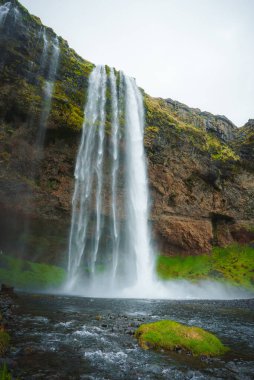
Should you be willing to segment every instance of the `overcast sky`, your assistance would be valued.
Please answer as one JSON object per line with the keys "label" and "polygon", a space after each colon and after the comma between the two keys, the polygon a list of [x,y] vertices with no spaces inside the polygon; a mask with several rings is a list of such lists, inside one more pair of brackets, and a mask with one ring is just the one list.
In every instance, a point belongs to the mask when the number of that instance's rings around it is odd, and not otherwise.
{"label": "overcast sky", "polygon": [[44,24],[53,28],[57,34],[62,36],[82,57],[96,64],[103,63],[122,70],[136,78],[138,84],[150,95],[178,100],[188,105],[217,114],[223,114],[240,127],[250,118],[254,118],[254,0],[19,0],[32,13],[40,17]]}

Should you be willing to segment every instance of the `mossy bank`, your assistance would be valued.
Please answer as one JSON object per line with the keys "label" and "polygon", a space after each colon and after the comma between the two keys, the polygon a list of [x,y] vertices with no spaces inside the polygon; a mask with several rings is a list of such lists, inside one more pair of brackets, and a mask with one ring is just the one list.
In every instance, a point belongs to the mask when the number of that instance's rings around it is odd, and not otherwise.
{"label": "mossy bank", "polygon": [[226,248],[217,247],[213,249],[210,255],[190,256],[186,257],[178,256],[172,257],[158,256],[157,265],[157,273],[162,280],[183,279],[189,280],[191,281],[206,280],[225,282],[248,289],[254,292],[254,246],[238,245],[234,245]]}

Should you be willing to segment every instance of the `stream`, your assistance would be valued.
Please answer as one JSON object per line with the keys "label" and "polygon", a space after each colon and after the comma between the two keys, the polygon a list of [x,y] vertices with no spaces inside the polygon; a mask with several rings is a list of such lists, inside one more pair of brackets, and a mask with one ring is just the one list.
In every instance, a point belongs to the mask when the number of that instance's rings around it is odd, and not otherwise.
{"label": "stream", "polygon": [[[54,295],[30,294],[18,294],[17,305],[14,318],[10,325],[12,332],[12,347],[11,358],[17,363],[13,374],[20,379],[87,379],[91,380],[114,379],[220,379],[254,379],[254,300],[214,301],[196,300],[182,301],[160,300],[112,299],[86,298]],[[232,350],[222,358],[206,359],[199,359],[177,353],[145,351],[139,347],[133,333],[141,323],[156,321],[162,319],[172,319],[176,321],[205,328],[218,336]]]}

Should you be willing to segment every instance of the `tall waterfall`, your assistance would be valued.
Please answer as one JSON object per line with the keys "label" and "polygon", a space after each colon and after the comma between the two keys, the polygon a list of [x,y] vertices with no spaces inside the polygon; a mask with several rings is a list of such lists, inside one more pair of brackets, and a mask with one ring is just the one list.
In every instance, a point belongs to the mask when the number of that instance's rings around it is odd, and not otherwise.
{"label": "tall waterfall", "polygon": [[[111,296],[125,294],[132,295],[152,283],[152,265],[148,223],[148,190],[145,157],[143,143],[144,121],[144,114],[142,96],[134,80],[122,73],[118,74],[112,68],[107,76],[105,66],[96,66],[90,76],[87,102],[81,140],[77,156],[75,172],[75,186],[72,201],[72,216],[69,243],[69,260],[68,269],[69,275],[67,289],[85,295]],[[110,123],[110,133],[108,133],[108,123]],[[109,100],[105,96],[110,93]]]}
{"label": "tall waterfall", "polygon": [[142,97],[140,92],[136,85],[134,79],[125,76],[125,111],[126,141],[126,194],[126,210],[127,230],[129,246],[129,250],[134,253],[137,276],[137,288],[147,287],[151,280],[152,276],[152,269],[148,223],[148,187],[146,170],[145,155],[143,142],[144,124],[144,114]]}
{"label": "tall waterfall", "polygon": [[112,228],[112,236],[113,240],[112,249],[113,260],[112,275],[112,280],[114,280],[116,276],[117,268],[118,264],[119,238],[119,222],[117,216],[117,178],[119,166],[119,113],[118,104],[117,89],[116,78],[112,67],[110,70],[110,82],[111,96],[112,118],[111,144],[112,166],[112,221],[113,219]]}
{"label": "tall waterfall", "polygon": [[[101,216],[101,206],[102,176],[103,172],[102,170],[104,151],[105,106],[106,98],[106,72],[104,67],[99,66],[94,69],[89,80],[88,98],[85,110],[85,118],[80,146],[77,157],[75,172],[75,187],[72,202],[72,215],[71,228],[69,242],[69,263],[68,267],[71,286],[76,285],[78,271],[82,257],[85,251],[88,241],[87,231],[95,196],[96,209],[96,226],[93,232],[93,244],[90,244],[89,252],[86,257],[90,272],[94,273],[100,238]],[[94,195],[92,191],[93,186],[96,186],[96,194]]]}
{"label": "tall waterfall", "polygon": [[[42,147],[44,142],[47,124],[50,113],[51,107],[52,97],[57,71],[59,59],[60,52],[59,41],[56,36],[52,44],[52,49],[49,64],[48,78],[45,82],[43,90],[43,97],[42,108],[39,125],[39,128],[37,136],[37,146]],[[40,70],[44,71],[46,63],[46,60],[48,56],[48,41],[45,30],[44,28],[43,37],[43,48],[40,65]]]}
{"label": "tall waterfall", "polygon": [[1,6],[0,7],[0,28],[3,24],[4,26],[5,20],[10,10],[11,6],[11,2],[8,2],[6,3]]}

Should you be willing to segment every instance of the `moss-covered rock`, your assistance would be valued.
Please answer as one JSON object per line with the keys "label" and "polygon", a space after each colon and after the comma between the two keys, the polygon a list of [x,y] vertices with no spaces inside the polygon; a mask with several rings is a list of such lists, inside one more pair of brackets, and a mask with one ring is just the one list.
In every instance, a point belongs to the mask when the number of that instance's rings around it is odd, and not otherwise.
{"label": "moss-covered rock", "polygon": [[[194,150],[202,152],[208,155],[212,160],[227,161],[238,161],[239,157],[230,145],[223,139],[221,139],[219,134],[209,133],[205,127],[205,122],[202,126],[193,123],[195,119],[181,117],[181,114],[172,111],[166,100],[158,98],[153,98],[145,94],[144,101],[146,112],[146,136],[150,150],[158,140],[161,146],[163,144],[168,146],[179,147],[188,144]],[[198,117],[202,120],[201,116]]]}
{"label": "moss-covered rock", "polygon": [[228,350],[216,336],[198,327],[191,327],[169,320],[155,322],[141,325],[135,332],[135,336],[138,340],[139,344],[143,349],[147,349],[151,348],[156,350],[179,351],[192,354],[194,356],[216,356],[221,355],[228,351]]}

